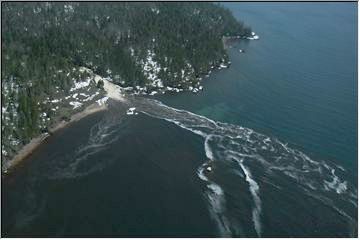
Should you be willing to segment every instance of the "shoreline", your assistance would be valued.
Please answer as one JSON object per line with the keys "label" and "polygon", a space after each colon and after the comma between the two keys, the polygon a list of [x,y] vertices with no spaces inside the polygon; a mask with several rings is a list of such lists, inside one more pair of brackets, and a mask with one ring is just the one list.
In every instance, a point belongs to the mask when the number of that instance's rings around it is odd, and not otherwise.
{"label": "shoreline", "polygon": [[[122,102],[127,102],[124,93],[125,89],[98,75],[94,74],[92,70],[82,66],[80,71],[84,72],[85,71],[91,74],[96,84],[101,80],[104,83],[103,88],[106,92],[102,102],[97,101],[92,103],[80,112],[75,113],[71,116],[69,121],[60,121],[48,128],[48,132],[39,135],[31,139],[29,143],[25,144],[15,156],[5,164],[1,166],[1,171],[2,177],[6,175],[20,164],[28,157],[49,137],[57,131],[63,128],[68,126],[72,123],[82,119],[83,118],[94,113],[108,109],[107,108],[106,102],[108,98]],[[218,67],[219,69],[228,67],[221,66],[223,67]],[[224,37],[223,38],[223,44],[225,44]],[[195,91],[191,91],[195,93],[199,91],[200,90]],[[212,65],[212,69],[214,68]]]}
{"label": "shoreline", "polygon": [[[13,158],[3,165],[1,170],[2,176],[8,175],[10,171],[14,170],[18,166],[38,148],[49,137],[57,131],[63,128],[68,126],[72,123],[81,120],[81,119],[94,113],[108,109],[106,103],[109,98],[118,101],[123,102],[127,102],[124,93],[124,88],[121,87],[98,75],[93,73],[93,71],[85,67],[82,67],[81,71],[85,71],[93,75],[93,79],[97,85],[100,80],[104,83],[103,89],[104,89],[106,93],[103,99],[98,100],[89,105],[85,109],[80,112],[75,113],[71,116],[69,121],[65,121],[63,120],[48,128],[48,132],[39,135],[31,139],[30,142],[23,146],[17,154]],[[221,69],[226,67],[218,67]],[[225,42],[223,37],[223,43]],[[99,101],[103,100],[103,102]]]}
{"label": "shoreline", "polygon": [[59,122],[54,126],[50,128],[48,133],[44,133],[34,138],[28,143],[22,147],[20,151],[5,165],[3,167],[2,171],[2,175],[7,175],[11,171],[18,166],[37,149],[40,145],[44,143],[45,140],[57,131],[66,127],[77,121],[78,121],[94,113],[106,110],[108,109],[106,104],[100,104],[96,102],[88,106],[82,111],[76,113],[72,115],[69,121],[65,121],[63,120]]}
{"label": "shoreline", "polygon": [[[106,103],[109,97],[110,98],[117,101],[126,102],[121,88],[98,75],[94,74],[94,80],[96,85],[100,79],[104,82],[104,89],[106,93],[103,98],[94,102],[88,106],[83,110],[79,112],[75,113],[71,116],[69,121],[65,121],[63,120],[55,124],[55,126],[49,127],[48,132],[39,135],[39,136],[32,138],[30,142],[23,146],[21,149],[12,159],[2,166],[2,176],[9,174],[9,172],[15,168],[21,163],[30,155],[49,137],[57,131],[63,128],[68,126],[72,123],[81,120],[81,119],[94,113],[108,109]],[[83,71],[87,71],[93,74],[91,70],[84,68],[83,67]]]}

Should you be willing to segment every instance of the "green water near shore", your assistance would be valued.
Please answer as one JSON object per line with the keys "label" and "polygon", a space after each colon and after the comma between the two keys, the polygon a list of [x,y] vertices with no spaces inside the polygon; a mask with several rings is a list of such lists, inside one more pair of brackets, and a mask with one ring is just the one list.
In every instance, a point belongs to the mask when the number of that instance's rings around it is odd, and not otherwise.
{"label": "green water near shore", "polygon": [[[137,107],[139,115],[125,116],[126,106],[112,102],[108,111],[94,114],[58,132],[35,152],[18,172],[3,181],[2,222],[2,236],[110,236],[195,237],[199,236],[330,237],[357,236],[357,5],[353,3],[226,3],[236,16],[247,22],[260,37],[260,41],[242,41],[233,44],[229,51],[232,66],[228,69],[215,72],[203,82],[205,90],[196,95],[192,93],[170,94],[156,97],[171,108],[156,102],[139,99],[129,99],[130,104]],[[211,172],[205,172],[208,166],[212,167]],[[239,53],[238,49],[244,49],[246,53]],[[176,109],[186,109],[194,114]]]}

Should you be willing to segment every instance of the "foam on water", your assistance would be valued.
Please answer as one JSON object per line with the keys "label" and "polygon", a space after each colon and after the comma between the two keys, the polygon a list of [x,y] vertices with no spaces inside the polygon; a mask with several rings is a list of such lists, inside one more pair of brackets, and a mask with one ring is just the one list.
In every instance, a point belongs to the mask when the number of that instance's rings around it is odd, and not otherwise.
{"label": "foam on water", "polygon": [[[227,199],[227,196],[242,195],[246,194],[239,185],[238,192],[228,192],[237,190],[228,186],[226,180],[219,183],[216,177],[220,171],[216,164],[225,163],[225,167],[229,168],[227,172],[243,182],[248,188],[250,203],[246,202],[251,210],[251,223],[257,236],[261,236],[266,228],[261,218],[266,207],[262,201],[262,186],[272,187],[285,195],[287,187],[284,183],[290,182],[292,188],[336,211],[339,217],[347,220],[353,232],[357,225],[357,219],[355,214],[357,207],[357,188],[344,178],[345,169],[328,161],[319,161],[312,159],[302,152],[292,148],[275,138],[266,136],[244,127],[214,121],[205,117],[190,112],[169,107],[156,100],[135,97],[128,100],[131,106],[135,106],[137,110],[149,116],[170,122],[203,138],[204,142],[204,153],[207,160],[197,169],[197,175],[204,185],[202,193],[207,204],[210,215],[218,227],[219,235],[223,237],[238,236],[243,233],[241,223],[246,222],[247,214],[239,215],[227,210],[227,206],[230,201],[242,201],[241,198]],[[126,126],[122,122],[123,115],[117,114],[105,114],[104,118],[91,128],[87,141],[79,147],[65,156],[56,155],[49,157],[49,169],[45,169],[43,176],[50,179],[79,178],[103,169],[111,163],[112,159],[102,159],[94,161],[94,156],[99,152],[105,150],[121,137],[121,131]],[[34,208],[28,208],[20,213],[17,218],[19,227],[26,225],[40,214],[46,203],[40,199],[33,199],[33,190],[30,190],[26,197]],[[207,171],[207,167],[211,167],[211,171]],[[280,193],[278,198],[282,198]]]}
{"label": "foam on water", "polygon": [[325,189],[329,190],[329,188],[335,190],[339,195],[347,190],[347,182],[345,181],[341,181],[338,176],[335,175],[335,169],[331,169],[331,172],[333,176],[332,182],[324,180],[324,185]]}
{"label": "foam on water", "polygon": [[121,130],[122,118],[117,114],[108,114],[99,122],[93,126],[90,130],[88,141],[80,146],[73,152],[68,153],[66,156],[56,156],[52,158],[50,171],[47,174],[47,178],[51,179],[74,178],[82,177],[103,169],[111,163],[111,159],[102,159],[95,162],[88,163],[92,156],[96,155],[98,152],[103,151],[110,147],[111,144],[119,139]]}
{"label": "foam on water", "polygon": [[205,149],[205,153],[207,158],[211,160],[215,159],[214,158],[212,151],[210,148],[209,144],[209,140],[210,140],[212,135],[208,135],[205,139],[205,144],[204,142]]}
{"label": "foam on water", "polygon": [[[242,180],[248,187],[248,191],[251,201],[251,216],[254,232],[260,237],[266,227],[262,222],[262,211],[266,210],[261,199],[262,188],[265,184],[281,192],[285,189],[284,182],[289,182],[287,178],[291,180],[293,188],[333,209],[341,217],[347,220],[351,226],[356,226],[357,220],[353,210],[357,209],[357,189],[342,177],[346,170],[342,167],[327,161],[315,161],[302,152],[292,148],[275,138],[266,136],[244,127],[214,121],[205,117],[183,110],[179,110],[165,105],[158,101],[144,98],[130,98],[129,103],[139,111],[149,116],[164,120],[172,123],[199,136],[204,139],[204,152],[207,160],[197,170],[198,177],[205,184],[203,195],[207,203],[210,215],[218,227],[220,236],[227,237],[235,236],[241,232],[241,216],[233,215],[232,211],[227,211],[227,193],[232,195],[237,193],[227,192],[229,188],[224,181],[220,183],[216,182],[216,176],[219,170],[216,166],[216,162],[224,162],[234,176]],[[49,161],[50,170],[44,171],[44,176],[51,179],[75,178],[82,177],[103,169],[111,163],[111,159],[104,159],[93,161],[96,154],[107,149],[114,142],[118,140],[124,127],[121,114],[105,114],[104,118],[91,128],[88,140],[74,151],[69,153],[65,156],[52,156]],[[42,208],[41,203],[37,209],[21,217],[26,222],[36,217]],[[239,185],[239,195],[247,193],[242,192]],[[210,166],[212,167],[210,172],[205,169]]]}
{"label": "foam on water", "polygon": [[[209,206],[209,211],[210,215],[214,220],[219,230],[220,236],[229,237],[231,236],[230,223],[225,214],[225,200],[224,193],[221,187],[214,182],[209,179],[204,172],[209,162],[207,162],[200,166],[197,172],[200,179],[206,183],[206,188],[203,194]],[[211,150],[208,149],[209,156],[212,156]],[[209,159],[210,162],[214,159]]]}
{"label": "foam on water", "polygon": [[[171,122],[204,138],[204,150],[208,161],[198,168],[198,177],[208,184],[204,194],[209,204],[209,210],[218,225],[220,233],[224,236],[235,234],[238,226],[230,221],[231,217],[226,210],[226,202],[223,187],[208,178],[205,168],[213,161],[237,162],[239,167],[238,172],[242,171],[245,174],[234,174],[246,181],[253,201],[252,218],[256,233],[259,237],[263,231],[261,217],[263,209],[261,199],[261,185],[266,184],[274,187],[279,191],[283,190],[282,181],[278,180],[289,178],[296,183],[292,186],[307,195],[325,204],[338,213],[340,217],[344,217],[354,225],[357,221],[356,217],[343,205],[351,206],[357,208],[357,189],[336,172],[340,171],[345,172],[344,168],[327,161],[316,161],[302,152],[292,148],[275,138],[266,136],[244,127],[214,121],[205,117],[183,110],[179,110],[165,105],[159,101],[134,97],[133,104],[141,112],[150,116]],[[215,168],[210,174],[216,174]],[[256,166],[256,171],[251,170]]]}
{"label": "foam on water", "polygon": [[205,136],[204,146],[206,155],[208,161],[200,166],[197,172],[200,179],[204,181],[207,185],[207,188],[204,193],[205,199],[207,199],[209,206],[209,211],[211,216],[216,223],[221,236],[231,236],[231,230],[230,232],[229,222],[224,213],[225,211],[225,202],[224,193],[220,186],[215,183],[208,178],[205,173],[205,170],[210,163],[215,160],[211,149],[208,143],[212,135]]}
{"label": "foam on water", "polygon": [[254,201],[255,206],[254,207],[252,213],[252,217],[254,224],[254,226],[258,236],[261,236],[261,224],[260,220],[261,208],[261,202],[259,194],[259,186],[255,180],[252,177],[251,173],[248,168],[243,165],[243,159],[240,160],[234,157],[243,171],[245,175],[245,178],[249,185],[250,191]]}

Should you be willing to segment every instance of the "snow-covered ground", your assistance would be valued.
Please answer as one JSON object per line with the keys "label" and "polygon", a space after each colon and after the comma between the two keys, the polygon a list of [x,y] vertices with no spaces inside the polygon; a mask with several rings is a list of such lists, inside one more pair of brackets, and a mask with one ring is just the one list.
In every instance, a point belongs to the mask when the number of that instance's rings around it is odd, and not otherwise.
{"label": "snow-covered ground", "polygon": [[[140,65],[142,65],[144,74],[151,83],[151,84],[153,87],[162,88],[164,87],[162,80],[158,77],[159,71],[160,73],[161,68],[160,64],[155,60],[155,53],[152,51],[148,50],[147,56],[145,60],[146,61],[142,60],[140,61]],[[155,39],[153,39],[153,42],[155,42]]]}
{"label": "snow-covered ground", "polygon": [[78,89],[79,89],[89,86],[91,80],[92,79],[88,78],[84,81],[79,82],[75,82],[75,86],[70,89],[70,92],[72,92]]}
{"label": "snow-covered ground", "polygon": [[71,101],[69,104],[73,106],[73,109],[75,109],[82,106],[82,103],[75,101]]}

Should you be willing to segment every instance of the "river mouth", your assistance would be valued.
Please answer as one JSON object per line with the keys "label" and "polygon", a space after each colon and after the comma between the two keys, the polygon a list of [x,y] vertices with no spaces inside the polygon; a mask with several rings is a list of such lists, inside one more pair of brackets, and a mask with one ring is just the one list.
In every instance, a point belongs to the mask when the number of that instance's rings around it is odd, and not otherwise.
{"label": "river mouth", "polygon": [[[14,180],[4,183],[3,218],[3,235],[8,236],[143,236],[167,236],[171,237],[182,236],[218,236],[214,225],[210,218],[200,190],[201,186],[194,170],[203,160],[203,156],[193,149],[202,148],[202,142],[190,136],[188,132],[178,128],[172,124],[150,118],[145,115],[129,118],[123,113],[118,114],[119,118],[111,110],[85,118],[77,125],[65,129],[52,141],[43,146],[42,152],[28,160],[32,164],[26,165]],[[62,150],[71,153],[71,157],[57,157],[54,148],[59,148],[59,142],[65,143]],[[107,142],[106,134],[121,136],[115,142]],[[75,141],[76,130],[83,131],[84,139]],[[123,119],[121,125],[116,125],[117,129],[113,126],[119,119]],[[191,219],[187,219],[189,215],[193,215]],[[102,151],[95,152],[95,148]]]}
{"label": "river mouth", "polygon": [[[126,103],[110,103],[108,111],[94,114],[57,133],[27,160],[23,167],[3,183],[2,228],[4,236],[158,237],[352,237],[358,236],[357,147],[357,72],[356,29],[357,8],[355,3],[316,4],[312,3],[277,4],[267,3],[226,3],[236,16],[252,25],[261,37],[260,41],[240,41],[228,50],[232,64],[230,68],[212,74],[203,81],[204,90],[196,94],[185,92],[175,95],[156,96],[159,101],[137,97],[128,97]],[[137,115],[126,115],[126,111],[134,106]],[[241,55],[239,49],[246,50]]]}
{"label": "river mouth", "polygon": [[[6,236],[165,236],[173,237],[222,236],[349,236],[357,233],[356,224],[357,190],[345,177],[343,168],[333,163],[311,159],[303,153],[274,138],[266,136],[244,127],[218,122],[190,112],[169,107],[158,101],[139,97],[128,97],[128,104],[112,102],[107,111],[95,114],[63,130],[38,153],[32,156],[33,160],[14,180],[4,185],[4,216],[3,229]],[[135,107],[137,115],[125,115],[129,106]],[[327,228],[330,223],[337,228]],[[53,229],[54,223],[62,223]],[[78,135],[83,137],[73,138]]]}

